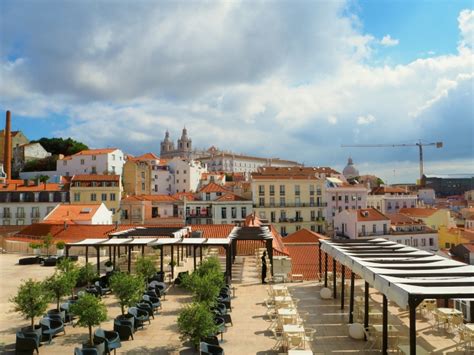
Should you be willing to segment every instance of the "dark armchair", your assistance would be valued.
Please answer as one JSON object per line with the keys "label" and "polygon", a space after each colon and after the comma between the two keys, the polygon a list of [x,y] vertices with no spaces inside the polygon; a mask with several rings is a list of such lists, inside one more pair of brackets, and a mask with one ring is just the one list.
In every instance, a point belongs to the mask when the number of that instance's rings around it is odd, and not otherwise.
{"label": "dark armchair", "polygon": [[107,331],[100,328],[95,331],[94,336],[94,342],[102,342],[102,340],[105,344],[105,349],[106,353],[110,354],[112,350],[114,350],[114,354],[116,353],[116,349],[121,347],[120,337],[118,332],[114,331]]}
{"label": "dark armchair", "polygon": [[146,311],[149,317],[152,317],[154,320],[154,315],[153,306],[149,303],[143,300],[141,302],[136,304],[136,307],[139,309]]}
{"label": "dark armchair", "polygon": [[225,331],[225,321],[222,317],[216,316],[215,315],[214,322],[217,327],[216,335],[219,334],[221,335],[221,342],[223,339],[223,334]]}
{"label": "dark armchair", "polygon": [[152,307],[154,311],[162,308],[161,302],[159,298],[151,296],[147,294],[146,294],[144,295],[143,296],[143,301],[147,302],[147,303],[151,304]]}
{"label": "dark armchair", "polygon": [[225,353],[224,352],[223,348],[217,345],[215,345],[209,344],[205,342],[201,342],[200,345],[200,354],[211,355],[222,355]]}
{"label": "dark armchair", "polygon": [[133,341],[133,338],[134,326],[131,321],[125,320],[117,320],[117,318],[114,322],[114,331],[118,333],[119,335],[120,340],[127,340],[131,337]]}
{"label": "dark armchair", "polygon": [[146,320],[147,321],[150,323],[150,318],[147,311],[140,309],[136,307],[131,307],[128,309],[128,313],[134,316],[135,321],[135,325],[136,323],[137,327],[140,326],[143,328],[143,324]]}
{"label": "dark armchair", "polygon": [[75,348],[74,351],[74,355],[100,355],[97,349],[93,348],[89,348],[83,349],[79,348]]}
{"label": "dark armchair", "polygon": [[42,335],[44,336],[48,336],[49,340],[49,343],[51,343],[52,337],[57,334],[63,332],[66,334],[64,327],[64,323],[58,319],[43,318],[40,322],[42,329]]}
{"label": "dark armchair", "polygon": [[39,354],[40,337],[39,337],[37,333],[33,332],[17,332],[16,335],[16,342],[15,349],[17,353],[20,352],[27,351],[33,353],[34,349]]}

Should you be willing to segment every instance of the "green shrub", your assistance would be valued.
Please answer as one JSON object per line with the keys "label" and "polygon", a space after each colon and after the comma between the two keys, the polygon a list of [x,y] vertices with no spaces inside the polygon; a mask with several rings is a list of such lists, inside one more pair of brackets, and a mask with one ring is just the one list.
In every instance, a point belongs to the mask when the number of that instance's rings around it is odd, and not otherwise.
{"label": "green shrub", "polygon": [[56,242],[56,248],[59,250],[61,250],[65,248],[65,242],[63,241],[60,241]]}
{"label": "green shrub", "polygon": [[47,235],[42,237],[42,243],[45,248],[46,248],[47,256],[49,256],[49,249],[53,244],[54,240],[53,236],[49,233]]}
{"label": "green shrub", "polygon": [[88,263],[79,269],[77,284],[77,285],[82,286],[80,285],[85,285],[85,284],[89,286],[91,283],[99,277],[96,270],[92,264]]}
{"label": "green shrub", "polygon": [[155,264],[155,260],[150,257],[140,257],[136,262],[136,272],[146,281],[154,275],[155,275],[157,270]]}
{"label": "green shrub", "polygon": [[80,297],[77,302],[71,305],[71,312],[78,317],[77,325],[84,327],[88,327],[89,331],[89,344],[93,346],[92,331],[92,326],[100,326],[100,323],[107,319],[107,311],[106,307],[100,299],[91,294],[87,293]]}
{"label": "green shrub", "polygon": [[78,281],[79,275],[80,270],[75,263],[75,262],[67,258],[62,258],[64,259],[60,259],[56,266],[57,270],[64,274],[68,279],[68,286],[69,290],[68,291],[71,295],[72,299],[74,296],[74,289]]}
{"label": "green shrub", "polygon": [[31,320],[31,328],[34,328],[34,318],[42,316],[45,312],[49,303],[51,295],[46,290],[43,282],[40,282],[29,279],[19,286],[16,296],[12,297],[10,300],[14,305],[14,311],[19,312],[26,318]]}
{"label": "green shrub", "polygon": [[210,257],[203,261],[200,265],[196,271],[200,276],[207,274],[210,272],[220,272],[220,262],[218,258],[216,257]]}
{"label": "green shrub", "polygon": [[217,330],[217,327],[214,322],[214,316],[206,304],[195,302],[183,308],[178,317],[178,327],[182,340],[190,340],[196,348],[199,344],[201,338],[215,334]]}
{"label": "green shrub", "polygon": [[45,286],[50,293],[51,293],[53,297],[56,302],[58,311],[60,308],[60,304],[61,298],[68,294],[70,291],[72,286],[71,283],[71,279],[66,274],[57,272],[45,280]]}
{"label": "green shrub", "polygon": [[122,315],[126,314],[125,313],[125,307],[129,307],[134,305],[141,299],[144,289],[144,284],[143,279],[139,276],[129,274],[125,273],[117,272],[110,279],[110,287],[114,295],[118,298],[121,308]]}

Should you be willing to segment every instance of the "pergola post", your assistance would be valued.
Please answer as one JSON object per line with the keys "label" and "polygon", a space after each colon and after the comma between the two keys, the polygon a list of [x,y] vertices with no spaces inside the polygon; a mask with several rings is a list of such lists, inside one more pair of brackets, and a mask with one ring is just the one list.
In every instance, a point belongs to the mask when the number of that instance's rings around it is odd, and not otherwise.
{"label": "pergola post", "polygon": [[449,300],[450,299],[446,298],[444,300],[444,307],[447,308],[449,307]]}
{"label": "pergola post", "polygon": [[328,255],[329,254],[325,253],[325,272],[324,281],[324,285],[327,289],[328,283]]}
{"label": "pergola post", "polygon": [[386,296],[384,293],[383,298],[383,311],[382,309],[383,322],[382,333],[383,331],[382,337],[383,335],[382,346],[382,354],[386,355],[388,350],[388,301]]}
{"label": "pergola post", "polygon": [[236,239],[232,239],[232,243],[231,241],[232,247],[232,254],[233,262],[235,262],[235,260],[237,252],[237,241]]}
{"label": "pergola post", "polygon": [[132,247],[130,246],[128,246],[128,273],[132,272],[131,271],[131,253]]}
{"label": "pergola post", "polygon": [[171,278],[174,279],[174,247],[175,246],[171,245]]}
{"label": "pergola post", "polygon": [[112,248],[113,247],[109,246],[108,255],[109,253],[109,261],[112,261]]}
{"label": "pergola post", "polygon": [[164,255],[164,249],[163,251],[164,246],[162,245],[161,244],[160,251],[160,271],[163,272],[164,266],[164,259],[163,261]]}
{"label": "pergola post", "polygon": [[354,302],[354,292],[355,276],[354,272],[351,271],[350,297],[349,319],[349,323],[353,323]]}
{"label": "pergola post", "polygon": [[86,265],[88,262],[88,248],[90,247],[86,246],[85,257]]}
{"label": "pergola post", "polygon": [[116,264],[116,247],[114,244],[113,249],[113,264],[115,270]]}
{"label": "pergola post", "polygon": [[321,250],[321,242],[319,242],[318,245],[319,249],[318,250],[318,266],[319,266],[318,270],[318,274],[319,282],[323,281],[322,280],[322,267]]}
{"label": "pergola post", "polygon": [[344,310],[344,306],[345,290],[345,265],[342,265],[341,286],[341,310]]}
{"label": "pergola post", "polygon": [[197,248],[194,244],[193,249],[193,261],[194,269],[195,271],[197,266],[196,263],[196,248]]}
{"label": "pergola post", "polygon": [[225,248],[226,256],[226,283],[230,283],[229,282],[232,278],[232,269],[231,271],[232,266],[231,259],[232,257],[231,252],[230,245],[228,245],[223,248]]}
{"label": "pergola post", "polygon": [[336,270],[336,261],[334,257],[333,260],[333,294],[333,298],[336,299],[337,297],[337,280],[336,275],[337,277]]}
{"label": "pergola post", "polygon": [[177,266],[180,266],[180,255],[179,250],[180,252],[180,246],[178,245],[176,249],[177,249]]}
{"label": "pergola post", "polygon": [[142,258],[145,254],[145,245],[142,245],[141,248],[141,250]]}
{"label": "pergola post", "polygon": [[100,277],[100,247],[96,246],[98,247],[95,247],[96,251],[97,265],[97,272],[99,275]]}
{"label": "pergola post", "polygon": [[365,282],[365,293],[364,291],[365,296],[364,313],[364,327],[367,328],[368,328],[369,324],[369,283],[367,282]]}
{"label": "pergola post", "polygon": [[69,252],[70,246],[66,245],[65,250],[66,258],[70,257],[69,256]]}
{"label": "pergola post", "polygon": [[273,275],[273,249],[272,244],[273,240],[271,239],[267,239],[266,242],[267,254],[269,258],[270,262],[270,271],[272,277]]}
{"label": "pergola post", "polygon": [[202,250],[203,250],[202,246],[199,247],[200,251],[199,253],[200,255],[199,254],[200,259],[200,263],[202,263]]}
{"label": "pergola post", "polygon": [[409,337],[410,351],[410,355],[416,355],[416,311],[417,303],[413,297],[409,296],[408,302],[409,306]]}

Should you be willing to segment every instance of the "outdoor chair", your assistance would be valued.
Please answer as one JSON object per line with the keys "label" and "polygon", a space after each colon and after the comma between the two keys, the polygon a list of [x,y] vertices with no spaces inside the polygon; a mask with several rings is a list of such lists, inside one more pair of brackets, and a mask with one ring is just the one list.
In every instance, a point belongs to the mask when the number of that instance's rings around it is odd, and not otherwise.
{"label": "outdoor chair", "polygon": [[225,320],[221,317],[217,316],[214,318],[214,322],[217,327],[217,330],[215,335],[220,334],[221,336],[221,342],[223,339],[223,334],[225,331]]}
{"label": "outdoor chair", "polygon": [[68,323],[72,323],[74,318],[74,316],[70,311],[70,305],[73,303],[69,301],[60,305],[60,310],[65,312],[65,317],[64,321]]}
{"label": "outdoor chair", "polygon": [[49,343],[51,343],[52,337],[57,334],[63,332],[66,334],[64,327],[64,323],[62,321],[54,319],[47,318],[43,318],[40,322],[42,329],[42,335],[47,336],[48,336],[49,340]]}
{"label": "outdoor chair", "polygon": [[100,355],[97,349],[93,348],[82,349],[80,348],[75,348],[74,351],[74,355]]}
{"label": "outdoor chair", "polygon": [[181,284],[183,279],[185,275],[189,275],[189,272],[187,271],[183,272],[179,272],[175,280],[174,279],[174,283],[175,285],[179,285]]}
{"label": "outdoor chair", "polygon": [[377,339],[376,339],[369,327],[369,328],[363,328],[364,333],[366,341],[365,348],[364,346],[364,351],[371,350],[373,349],[376,344]]}
{"label": "outdoor chair", "polygon": [[208,337],[201,338],[201,342],[204,342],[213,345],[219,345],[219,341],[217,337],[215,336],[206,336]]}
{"label": "outdoor chair", "polygon": [[143,324],[146,320],[147,321],[151,324],[150,319],[147,311],[140,309],[136,307],[131,307],[128,309],[128,313],[134,316],[136,327],[141,326],[143,330],[144,326]]}
{"label": "outdoor chair", "polygon": [[121,347],[120,337],[117,331],[106,331],[100,328],[95,331],[94,336],[94,342],[99,342],[103,341],[105,344],[105,349],[106,353],[110,354],[112,349],[113,351],[114,349],[114,354],[116,353],[116,349]]}
{"label": "outdoor chair", "polygon": [[287,342],[287,345],[288,349],[304,349],[305,347],[305,336],[300,334],[287,334],[286,338]]}
{"label": "outdoor chair", "polygon": [[141,302],[136,304],[136,307],[139,309],[146,311],[149,317],[152,317],[154,320],[154,313],[153,308],[151,304],[145,301],[143,301]]}
{"label": "outdoor chair", "polygon": [[305,342],[313,342],[314,340],[314,334],[316,333],[316,329],[312,328],[305,328]]}
{"label": "outdoor chair", "polygon": [[134,339],[133,335],[134,329],[134,327],[131,321],[123,320],[116,320],[118,319],[114,320],[114,331],[118,333],[119,335],[120,340],[128,340],[131,336],[132,340]]}
{"label": "outdoor chair", "polygon": [[150,304],[153,308],[154,310],[161,309],[162,307],[160,299],[156,297],[153,297],[147,294],[146,294],[142,296],[143,300]]}
{"label": "outdoor chair", "polygon": [[221,294],[217,297],[217,301],[224,304],[229,311],[230,313],[231,309],[231,297],[227,295],[223,295]]}
{"label": "outdoor chair", "polygon": [[55,309],[51,310],[48,310],[46,316],[46,317],[51,319],[58,320],[64,323],[65,322],[65,318],[66,312],[61,310],[59,312]]}
{"label": "outdoor chair", "polygon": [[229,324],[232,326],[233,326],[233,324],[232,320],[231,315],[226,313],[226,310],[225,312],[221,312],[221,310],[215,307],[214,306],[213,311],[216,316],[218,316],[225,320],[224,321],[226,326]]}
{"label": "outdoor chair", "polygon": [[161,298],[161,294],[159,290],[160,289],[157,289],[149,287],[145,294],[150,296],[153,297],[160,299]]}
{"label": "outdoor chair", "polygon": [[58,259],[55,257],[49,257],[43,260],[43,266],[47,267],[56,266],[57,262]]}
{"label": "outdoor chair", "polygon": [[102,293],[101,288],[94,285],[91,285],[91,286],[85,289],[85,292],[93,295],[97,297],[101,297],[102,295]]}
{"label": "outdoor chair", "polygon": [[469,352],[470,351],[474,350],[474,346],[473,348],[472,343],[474,341],[474,337],[471,334],[471,332],[465,329],[460,329],[459,334],[458,332],[459,337],[459,341],[457,342],[456,343],[456,350],[460,349],[458,348],[460,347]]}
{"label": "outdoor chair", "polygon": [[152,276],[149,280],[149,282],[156,281],[160,282],[164,282],[164,272],[157,272],[156,274]]}
{"label": "outdoor chair", "polygon": [[448,330],[454,333],[464,324],[463,317],[462,315],[455,315],[448,319]]}
{"label": "outdoor chair", "polygon": [[111,292],[110,288],[108,287],[106,283],[101,280],[97,281],[95,283],[96,288],[100,289],[101,296]]}
{"label": "outdoor chair", "polygon": [[34,257],[27,257],[19,259],[19,265],[26,265],[37,264],[41,263],[42,259],[42,258],[36,256]]}
{"label": "outdoor chair", "polygon": [[448,318],[444,315],[435,311],[433,314],[434,316],[433,328],[435,325],[439,331],[440,326],[442,326],[444,330],[446,329],[446,325],[448,321]]}
{"label": "outdoor chair", "polygon": [[225,353],[224,352],[223,348],[217,345],[207,344],[209,343],[204,342],[200,342],[200,354],[211,355],[222,355]]}
{"label": "outdoor chair", "polygon": [[282,330],[276,327],[276,326],[269,329],[272,331],[273,337],[275,340],[276,341],[274,346],[271,348],[274,350],[280,350],[283,345],[284,338],[283,337]]}
{"label": "outdoor chair", "polygon": [[17,353],[20,352],[27,351],[33,353],[34,349],[39,355],[40,338],[37,333],[33,332],[17,332],[16,335],[16,340],[15,349]]}

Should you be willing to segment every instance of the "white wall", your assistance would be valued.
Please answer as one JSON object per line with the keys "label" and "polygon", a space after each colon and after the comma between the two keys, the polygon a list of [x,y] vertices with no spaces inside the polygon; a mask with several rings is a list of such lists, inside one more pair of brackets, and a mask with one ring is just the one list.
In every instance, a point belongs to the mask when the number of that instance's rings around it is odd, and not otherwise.
{"label": "white wall", "polygon": [[[363,208],[367,208],[367,197],[368,193],[367,189],[363,188],[347,188],[335,187],[333,188],[326,188],[325,193],[325,202],[327,202],[327,206],[325,210],[326,216],[328,223],[332,223],[336,214],[343,210],[348,209],[350,210]],[[347,201],[345,200],[347,195]]]}
{"label": "white wall", "polygon": [[[10,202],[8,203],[0,203],[0,220],[2,225],[29,225],[33,223],[33,221],[38,222],[42,221],[46,215],[50,213],[60,202]],[[24,218],[17,218],[18,208],[23,208],[24,214]],[[6,218],[5,213],[5,208],[10,208],[10,218]],[[32,214],[34,210],[39,211],[38,217]]]}
{"label": "white wall", "polygon": [[151,193],[155,195],[159,194],[163,194],[168,195],[175,193],[174,184],[174,177],[169,170],[165,170],[158,166],[152,166]]}
{"label": "white wall", "polygon": [[[359,237],[364,238],[363,232],[365,226],[365,237],[377,235],[384,235],[384,225],[385,223],[387,232],[390,228],[390,220],[374,221],[357,221],[357,213],[351,213],[350,210],[345,210],[338,214],[334,218],[334,225],[336,234],[342,233],[344,224],[345,235],[351,239],[354,239]],[[375,232],[372,230],[375,224]]]}
{"label": "white wall", "polygon": [[[95,167],[96,174],[102,174],[107,171],[112,172],[115,167],[115,174],[122,175],[124,162],[123,152],[118,149],[111,153],[88,155],[72,155],[70,159],[62,159],[57,161],[57,175],[70,176],[82,174],[93,174],[94,169]],[[82,160],[84,160],[84,164],[80,164]]]}
{"label": "white wall", "polygon": [[435,203],[435,191],[432,189],[420,189],[418,192],[418,196],[419,200],[423,202],[424,204],[431,205]]}
{"label": "white wall", "polygon": [[105,206],[102,202],[100,206],[92,218],[91,223],[92,224],[109,224],[107,225],[113,224],[112,215],[113,217],[112,211],[111,211]]}
{"label": "white wall", "polygon": [[417,207],[418,196],[414,195],[402,195],[398,196],[392,195],[368,195],[367,200],[367,206],[372,207],[377,209],[383,213],[397,213],[402,208],[406,208]]}
{"label": "white wall", "polygon": [[434,233],[412,234],[408,233],[406,234],[401,234],[383,235],[382,238],[390,239],[395,242],[409,246],[415,247],[423,250],[432,251],[436,251],[439,249],[438,240],[438,233]]}

